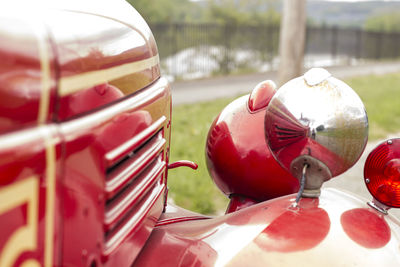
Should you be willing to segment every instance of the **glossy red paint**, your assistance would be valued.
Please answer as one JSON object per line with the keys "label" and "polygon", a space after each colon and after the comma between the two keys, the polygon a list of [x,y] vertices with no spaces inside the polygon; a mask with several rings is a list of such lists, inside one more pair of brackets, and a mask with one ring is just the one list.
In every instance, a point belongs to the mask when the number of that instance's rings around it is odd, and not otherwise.
{"label": "glossy red paint", "polygon": [[170,203],[167,203],[167,204],[163,213],[160,218],[158,223],[157,224],[164,221],[172,221],[178,219],[182,222],[181,218],[193,218],[210,219],[211,217],[191,211],[182,208],[177,206]]}
{"label": "glossy red paint", "polygon": [[[357,264],[364,266],[389,266],[396,265],[400,257],[396,252],[400,241],[397,236],[391,235],[387,241],[387,231],[380,236],[374,234],[370,238],[364,229],[386,229],[389,224],[392,232],[400,234],[400,225],[398,221],[389,216],[379,217],[375,211],[368,209],[365,203],[351,196],[336,190],[323,190],[319,199],[303,198],[297,207],[293,207],[295,195],[287,196],[263,202],[221,217],[202,219],[164,224],[157,227],[133,266],[187,266],[191,264],[197,266],[294,266],[300,264],[311,266],[326,266],[334,262],[336,266],[349,266]],[[351,239],[343,226],[343,221],[349,222],[348,218],[353,221],[350,228],[362,240],[375,240],[380,246],[380,250],[372,249],[359,245],[360,239],[356,240]],[[371,227],[367,218],[373,219]],[[360,211],[361,219],[356,218]]]}
{"label": "glossy red paint", "polygon": [[[37,17],[33,14],[27,17],[23,14],[19,13],[15,14],[15,10],[6,6],[2,5],[3,14],[0,18],[0,38],[0,122],[0,133],[3,133],[35,126],[49,121],[53,112],[55,104],[55,84],[54,55],[47,40],[48,35],[45,26],[41,23],[32,23]],[[8,30],[8,25],[12,25],[13,31]],[[48,100],[48,104],[44,102]]]}
{"label": "glossy red paint", "polygon": [[182,160],[168,164],[168,169],[172,169],[180,167],[188,167],[195,170],[198,168],[198,164],[195,163],[190,161],[185,160]]}
{"label": "glossy red paint", "polygon": [[261,249],[268,251],[290,252],[307,250],[315,247],[325,239],[330,229],[330,221],[328,213],[323,209],[318,207],[319,199],[307,198],[302,198],[298,207],[290,207],[267,226],[254,241]]}
{"label": "glossy red paint", "polygon": [[399,208],[400,206],[400,162],[400,139],[391,139],[381,143],[369,154],[364,166],[364,180],[369,191],[374,198],[388,207],[392,207]]}
{"label": "glossy red paint", "polygon": [[62,104],[62,108],[60,110],[60,117],[66,118],[70,118],[81,114],[88,111],[92,111],[99,107],[114,102],[125,96],[117,87],[104,83],[78,92],[62,100],[66,104]]}
{"label": "glossy red paint", "polygon": [[[41,128],[33,128],[2,135],[0,139],[0,203],[0,266],[18,266],[30,261],[42,264],[46,262],[52,265],[60,264],[59,253],[62,241],[59,235],[53,237],[53,233],[61,232],[60,208],[62,204],[60,199],[55,198],[58,190],[57,184],[61,179],[60,173],[61,165],[61,150],[60,139],[53,127],[42,126]],[[51,243],[46,242],[50,236]]]}
{"label": "glossy red paint", "polygon": [[341,215],[341,222],[343,229],[350,238],[355,242],[364,247],[374,249],[380,248],[386,245],[390,241],[391,237],[391,232],[389,227],[382,215],[378,215],[377,213],[370,210],[366,208],[360,208],[347,211]]}
{"label": "glossy red paint", "polygon": [[269,80],[267,80],[260,83],[254,88],[249,97],[248,105],[251,112],[255,112],[260,110],[266,108],[274,94],[275,94],[276,89],[276,85],[273,81]]}
{"label": "glossy red paint", "polygon": [[[58,90],[59,98],[59,106],[58,119],[62,121],[93,110],[94,108],[106,105],[121,99],[147,86],[160,77],[160,71],[158,63],[158,53],[153,36],[141,17],[133,12],[131,18],[123,23],[109,16],[108,12],[96,14],[89,14],[81,12],[67,11],[56,11],[48,17],[53,45],[56,52],[60,82]],[[68,20],[72,23],[64,23]]]}
{"label": "glossy red paint", "polygon": [[[60,131],[63,139],[64,159],[64,176],[61,195],[64,202],[63,216],[64,220],[63,234],[63,265],[88,266],[93,263],[105,266],[129,266],[143,246],[160,216],[164,206],[166,185],[166,169],[170,130],[166,127],[170,120],[170,89],[168,83],[160,77],[157,48],[150,30],[142,18],[127,5],[120,2],[98,12],[78,10],[60,11],[53,12],[48,18],[52,44],[56,52],[59,74],[58,101],[59,110],[56,117],[60,124]],[[126,19],[121,24],[121,18],[109,14],[119,14]],[[130,10],[129,15],[123,10]]]}
{"label": "glossy red paint", "polygon": [[[77,7],[71,2],[60,8],[29,11],[33,14],[0,13],[0,36],[4,37],[0,47],[0,53],[5,60],[0,63],[0,69],[2,82],[0,88],[0,162],[0,222],[2,230],[0,236],[0,266],[14,266],[34,264],[42,266],[129,266],[143,246],[164,209],[166,185],[166,170],[169,148],[171,100],[169,83],[160,77],[157,48],[150,30],[139,14],[123,1],[110,4],[100,3],[88,5],[81,3]],[[14,25],[15,32],[6,29],[7,25]]]}
{"label": "glossy red paint", "polygon": [[[146,90],[145,95],[141,94],[135,95],[125,100],[91,115],[70,121],[61,125],[61,132],[65,140],[65,178],[63,183],[65,208],[64,219],[64,264],[88,263],[90,259],[105,265],[128,266],[141,249],[163,210],[165,183],[166,158],[164,130],[168,120],[163,115],[168,113],[169,87],[165,80],[161,80]],[[87,254],[82,263],[82,250]],[[141,137],[145,132],[149,132],[149,137]],[[80,240],[82,235],[88,236],[85,240]],[[149,108],[142,111],[141,106]],[[67,244],[80,244],[74,246]]]}
{"label": "glossy red paint", "polygon": [[253,205],[259,203],[256,200],[238,195],[231,194],[233,195],[230,196],[230,201],[227,208],[226,213],[229,213],[237,211],[244,208],[249,207]]}
{"label": "glossy red paint", "polygon": [[[224,194],[229,195],[234,194],[239,195],[260,201],[285,195],[296,192],[300,186],[298,180],[281,167],[276,161],[272,155],[265,141],[264,124],[265,107],[253,113],[249,112],[248,102],[249,96],[243,96],[229,104],[220,114],[215,120],[209,130],[206,147],[206,160],[209,172],[214,181]],[[263,94],[264,98],[271,96]]]}

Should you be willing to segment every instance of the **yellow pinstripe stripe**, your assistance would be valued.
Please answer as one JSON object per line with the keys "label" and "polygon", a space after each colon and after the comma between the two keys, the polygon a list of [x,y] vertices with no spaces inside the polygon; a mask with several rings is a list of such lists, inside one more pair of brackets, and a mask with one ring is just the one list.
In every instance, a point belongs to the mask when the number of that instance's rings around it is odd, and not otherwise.
{"label": "yellow pinstripe stripe", "polygon": [[46,188],[47,186],[46,195],[46,215],[45,219],[46,223],[45,236],[45,251],[44,266],[49,267],[53,266],[54,240],[54,236],[55,204],[56,199],[55,198],[56,175],[55,166],[56,158],[54,145],[51,139],[47,139],[46,142]]}
{"label": "yellow pinstripe stripe", "polygon": [[37,37],[38,46],[41,70],[41,95],[39,104],[38,119],[38,125],[45,123],[47,118],[49,108],[51,84],[50,69],[48,50],[49,51],[47,40],[45,39],[47,35],[45,31],[44,26],[40,25],[36,25],[35,30]]}
{"label": "yellow pinstripe stripe", "polygon": [[59,93],[61,96],[65,96],[87,88],[119,78],[126,76],[126,75],[143,71],[157,65],[159,62],[159,56],[157,55],[150,58],[135,62],[125,64],[102,70],[93,71],[71,76],[62,78],[60,79],[59,88]]}

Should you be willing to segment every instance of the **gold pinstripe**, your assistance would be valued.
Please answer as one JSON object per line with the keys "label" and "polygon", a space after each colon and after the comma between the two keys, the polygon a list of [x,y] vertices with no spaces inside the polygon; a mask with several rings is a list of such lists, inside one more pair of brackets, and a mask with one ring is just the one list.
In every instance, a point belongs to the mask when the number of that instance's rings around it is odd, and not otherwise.
{"label": "gold pinstripe", "polygon": [[46,141],[46,196],[46,214],[45,221],[46,219],[45,240],[45,249],[44,266],[48,267],[52,266],[53,260],[54,227],[55,213],[55,191],[56,179],[55,164],[56,160],[55,149],[54,145],[49,137]]}
{"label": "gold pinstripe", "polygon": [[65,96],[93,86],[123,77],[129,74],[140,72],[155,66],[159,63],[159,56],[157,55],[150,58],[135,62],[125,64],[102,70],[93,71],[62,78],[60,79],[59,88],[59,93],[61,96]]}
{"label": "gold pinstripe", "polygon": [[[27,203],[27,220],[26,225],[19,227],[9,238],[0,252],[0,267],[6,267],[13,266],[14,261],[25,251],[36,251],[38,247],[38,224],[39,220],[38,216],[39,208],[39,200],[40,178],[37,174],[6,186],[0,187],[0,214],[4,213]],[[44,249],[44,259],[43,266],[47,267],[53,266],[55,214],[56,192],[56,158],[54,133],[55,128],[41,126],[33,131],[28,131],[19,135],[14,135],[14,138],[6,138],[8,146],[12,147],[22,139],[24,140],[35,139],[38,134],[42,137],[45,144],[45,152],[46,168],[43,175],[43,178],[46,184],[45,212]],[[41,264],[34,259],[28,259],[20,265],[24,267],[41,266]],[[3,141],[2,146],[4,147]]]}
{"label": "gold pinstripe", "polygon": [[48,55],[49,47],[46,39],[46,34],[44,26],[40,25],[36,25],[35,32],[37,36],[37,40],[39,53],[41,72],[41,95],[39,104],[38,117],[38,121],[37,119],[39,125],[45,123],[47,118],[49,107],[50,100],[51,80],[50,74],[49,53]]}
{"label": "gold pinstripe", "polygon": [[[37,248],[38,217],[39,179],[36,175],[4,187],[0,191],[0,214],[8,211],[26,203],[27,205],[27,221],[26,225],[17,229],[9,238],[0,253],[0,267],[5,267],[12,266],[19,255],[25,251],[34,250]],[[31,266],[34,264],[39,264],[34,260],[30,261]]]}
{"label": "gold pinstripe", "polygon": [[[46,157],[46,169],[45,173],[46,181],[46,210],[45,221],[46,229],[45,227],[44,262],[44,266],[49,267],[53,265],[54,241],[54,219],[55,191],[55,155],[54,146],[52,142],[52,138],[48,133],[45,133]],[[41,73],[41,95],[39,104],[38,119],[38,124],[40,125],[45,123],[48,115],[49,110],[50,98],[51,82],[49,56],[48,52],[49,50],[49,45],[46,39],[47,34],[44,26],[37,24],[34,28],[36,34],[39,53]]]}

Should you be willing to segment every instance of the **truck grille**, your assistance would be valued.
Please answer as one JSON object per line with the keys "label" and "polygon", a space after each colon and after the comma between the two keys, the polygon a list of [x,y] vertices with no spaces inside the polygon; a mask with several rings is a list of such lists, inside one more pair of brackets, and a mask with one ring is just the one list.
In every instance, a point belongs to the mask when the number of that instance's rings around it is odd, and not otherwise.
{"label": "truck grille", "polygon": [[104,236],[105,243],[104,248],[104,255],[107,256],[114,252],[126,239],[131,237],[143,223],[149,212],[164,191],[165,187],[163,176],[165,172],[166,164],[163,154],[165,147],[166,141],[163,136],[163,131],[162,126],[167,118],[162,117],[147,128],[138,135],[106,154],[105,160],[108,165],[106,174],[105,193]]}

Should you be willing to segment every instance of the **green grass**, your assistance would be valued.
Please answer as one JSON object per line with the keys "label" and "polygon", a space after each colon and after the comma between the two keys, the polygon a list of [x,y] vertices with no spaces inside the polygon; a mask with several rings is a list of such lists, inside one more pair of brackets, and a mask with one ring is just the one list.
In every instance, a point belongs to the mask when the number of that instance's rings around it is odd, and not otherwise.
{"label": "green grass", "polygon": [[213,214],[226,207],[228,200],[219,190],[210,178],[207,169],[205,161],[205,144],[208,131],[212,122],[219,113],[233,98],[228,99],[223,99],[205,103],[194,104],[178,106],[173,108],[172,119],[172,127],[171,150],[170,162],[184,159],[196,162],[199,166],[198,170],[193,170],[189,168],[180,168],[174,169],[169,172],[168,183],[170,195],[178,205],[191,210],[207,214]]}
{"label": "green grass", "polygon": [[373,140],[385,138],[390,133],[395,133],[400,131],[400,73],[395,74],[390,74],[378,76],[368,76],[358,77],[346,80],[347,83],[358,93],[366,108],[369,120],[369,136],[370,140]]}
{"label": "green grass", "polygon": [[[209,176],[205,162],[205,144],[208,131],[212,122],[222,109],[234,99],[230,98],[203,103],[178,106],[173,108],[172,124],[171,156],[170,161],[172,162],[183,159],[191,160],[199,164],[199,169],[195,171],[188,168],[180,168],[169,171],[168,183],[170,190],[170,195],[178,205],[187,209],[207,214],[213,214],[226,208],[228,200],[213,183]],[[345,81],[357,92],[365,104],[369,119],[370,127],[370,140],[373,140],[385,138],[389,133],[395,133],[400,131],[400,73],[377,76],[366,76],[349,79]]]}

